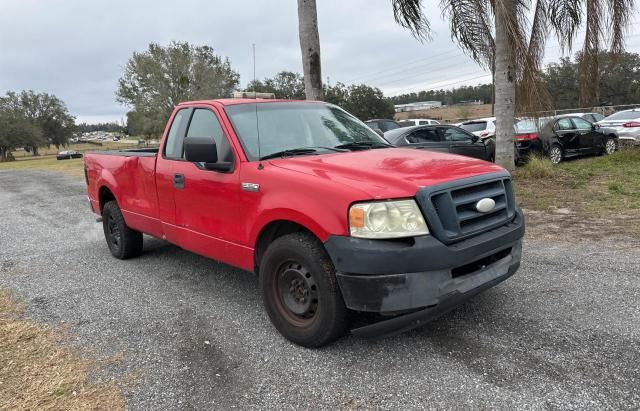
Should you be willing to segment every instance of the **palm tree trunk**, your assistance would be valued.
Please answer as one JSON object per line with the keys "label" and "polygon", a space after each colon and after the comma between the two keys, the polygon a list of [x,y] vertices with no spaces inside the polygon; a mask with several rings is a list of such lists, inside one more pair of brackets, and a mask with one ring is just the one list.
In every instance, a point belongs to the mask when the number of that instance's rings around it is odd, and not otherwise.
{"label": "palm tree trunk", "polygon": [[323,96],[319,36],[317,20],[316,0],[298,0],[298,9],[299,35],[303,66],[306,100],[322,100]]}
{"label": "palm tree trunk", "polygon": [[[514,129],[516,77],[514,60],[508,36],[508,27],[509,17],[506,13],[516,13],[514,0],[502,0],[503,7],[496,7],[495,24],[496,28],[495,41],[495,101],[496,123],[496,152],[495,159],[496,163],[511,171],[515,169],[514,156]],[[511,21],[517,20],[514,17]]]}

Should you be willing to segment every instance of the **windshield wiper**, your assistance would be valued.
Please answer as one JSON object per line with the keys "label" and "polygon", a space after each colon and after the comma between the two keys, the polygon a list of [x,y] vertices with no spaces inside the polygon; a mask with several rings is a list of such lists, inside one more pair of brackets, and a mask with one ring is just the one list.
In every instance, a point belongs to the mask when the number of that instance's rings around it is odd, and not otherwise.
{"label": "windshield wiper", "polygon": [[333,148],[340,149],[364,149],[381,148],[394,147],[388,143],[368,141],[370,142],[352,142],[336,146]]}
{"label": "windshield wiper", "polygon": [[306,147],[291,149],[284,150],[264,156],[259,159],[263,160],[273,158],[291,156],[295,155],[314,154],[320,149],[338,152],[345,152],[349,150],[333,147],[316,146],[314,147]]}
{"label": "windshield wiper", "polygon": [[280,151],[267,155],[260,157],[260,160],[264,160],[269,159],[281,157],[282,158],[289,156],[292,156],[308,154],[313,154],[317,152],[317,150],[313,148],[295,148],[293,149],[289,149]]}

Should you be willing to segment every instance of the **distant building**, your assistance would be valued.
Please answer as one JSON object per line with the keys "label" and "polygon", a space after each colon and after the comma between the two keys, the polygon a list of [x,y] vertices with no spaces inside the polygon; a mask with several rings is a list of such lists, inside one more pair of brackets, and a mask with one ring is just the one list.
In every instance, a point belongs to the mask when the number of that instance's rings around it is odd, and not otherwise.
{"label": "distant building", "polygon": [[481,100],[465,100],[463,101],[461,101],[454,104],[456,105],[481,105],[485,103]]}
{"label": "distant building", "polygon": [[395,112],[406,112],[423,110],[427,110],[433,108],[442,106],[442,101],[425,101],[423,102],[417,102],[405,104],[394,105]]}

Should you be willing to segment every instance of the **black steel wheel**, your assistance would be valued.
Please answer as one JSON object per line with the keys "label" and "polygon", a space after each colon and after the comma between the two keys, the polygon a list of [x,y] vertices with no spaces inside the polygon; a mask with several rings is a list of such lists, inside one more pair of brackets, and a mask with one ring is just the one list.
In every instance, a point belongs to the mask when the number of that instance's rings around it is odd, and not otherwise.
{"label": "black steel wheel", "polygon": [[343,335],[348,327],[348,313],[338,286],[333,265],[322,244],[310,234],[300,232],[279,237],[267,248],[260,264],[260,281],[264,305],[267,312],[276,329],[287,339],[297,344],[307,347],[318,347],[328,344]]}
{"label": "black steel wheel", "polygon": [[119,259],[126,259],[135,257],[141,254],[143,247],[143,237],[141,233],[128,227],[118,206],[115,201],[110,201],[104,205],[102,214],[103,220],[103,230],[107,244],[113,256]]}

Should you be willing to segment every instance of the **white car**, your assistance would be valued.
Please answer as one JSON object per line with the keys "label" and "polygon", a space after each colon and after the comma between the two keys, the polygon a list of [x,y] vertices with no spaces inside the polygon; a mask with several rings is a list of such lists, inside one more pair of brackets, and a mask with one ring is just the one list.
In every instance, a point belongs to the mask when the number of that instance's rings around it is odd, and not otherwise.
{"label": "white car", "polygon": [[460,124],[459,127],[465,130],[474,134],[483,139],[495,137],[496,123],[496,117],[490,117],[486,118],[481,118],[479,119],[466,121]]}
{"label": "white car", "polygon": [[602,128],[612,131],[618,136],[619,142],[640,143],[640,108],[638,109],[624,110],[615,113],[596,123],[598,125]]}
{"label": "white car", "polygon": [[397,123],[399,123],[401,127],[407,127],[423,125],[437,125],[441,124],[439,121],[431,119],[408,119],[406,120],[402,120]]}

